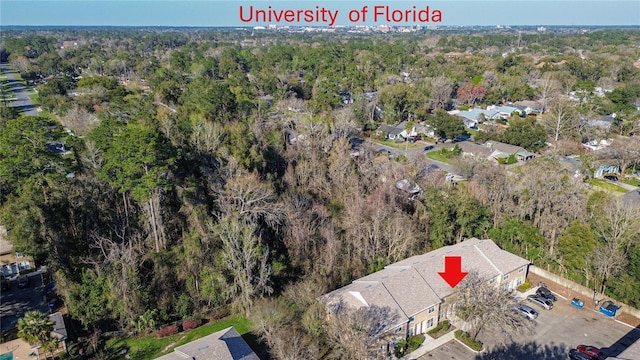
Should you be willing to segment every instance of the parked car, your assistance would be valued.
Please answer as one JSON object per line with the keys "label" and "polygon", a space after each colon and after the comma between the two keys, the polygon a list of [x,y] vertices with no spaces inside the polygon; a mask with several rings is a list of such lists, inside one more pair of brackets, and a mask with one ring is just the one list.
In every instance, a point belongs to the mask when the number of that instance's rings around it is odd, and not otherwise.
{"label": "parked car", "polygon": [[572,349],[569,351],[568,358],[571,360],[591,360],[593,359],[589,356],[583,353],[582,353],[576,349]]}
{"label": "parked car", "polygon": [[580,353],[588,355],[591,359],[596,360],[602,360],[606,359],[607,356],[598,348],[593,346],[585,345],[580,345],[576,348]]}
{"label": "parked car", "polygon": [[532,308],[526,305],[521,304],[516,306],[515,309],[517,312],[531,320],[535,320],[538,316],[538,312],[536,311]]}
{"label": "parked car", "polygon": [[608,316],[613,317],[615,316],[616,312],[619,308],[619,306],[615,305],[613,302],[609,301],[604,301],[600,306],[600,312]]}
{"label": "parked car", "polygon": [[3,277],[2,278],[0,281],[0,291],[7,291],[11,289],[11,285],[8,279],[7,279]]}
{"label": "parked car", "polygon": [[553,308],[553,302],[536,295],[529,295],[526,299],[540,306],[545,309],[549,310]]}
{"label": "parked car", "polygon": [[548,288],[544,287],[541,287],[537,289],[536,294],[537,295],[545,299],[550,300],[555,302],[557,299]]}
{"label": "parked car", "polygon": [[29,286],[30,282],[30,280],[28,276],[26,275],[22,275],[18,277],[17,284],[19,288],[25,288]]}
{"label": "parked car", "polygon": [[618,177],[615,175],[606,175],[605,174],[604,179],[612,181],[618,181]]}

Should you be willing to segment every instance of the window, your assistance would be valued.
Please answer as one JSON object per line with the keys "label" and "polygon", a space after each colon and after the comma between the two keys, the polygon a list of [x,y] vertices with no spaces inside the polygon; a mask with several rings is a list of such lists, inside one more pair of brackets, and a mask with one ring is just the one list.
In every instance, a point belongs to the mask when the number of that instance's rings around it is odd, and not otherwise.
{"label": "window", "polygon": [[525,272],[524,271],[525,267],[523,266],[519,269],[519,273]]}
{"label": "window", "polygon": [[489,280],[489,284],[493,284],[495,282],[495,278],[493,278]]}
{"label": "window", "polygon": [[504,274],[503,276],[503,280],[507,280],[509,278],[509,274]]}
{"label": "window", "polygon": [[428,313],[433,313],[435,310],[435,308],[436,307],[432,306],[428,308]]}
{"label": "window", "polygon": [[427,328],[433,327],[434,323],[434,318],[430,318],[427,322]]}
{"label": "window", "polygon": [[17,252],[15,253],[17,258],[21,258],[25,256],[21,253],[19,252]]}
{"label": "window", "polygon": [[400,333],[402,329],[402,327],[398,327],[395,329],[395,333]]}

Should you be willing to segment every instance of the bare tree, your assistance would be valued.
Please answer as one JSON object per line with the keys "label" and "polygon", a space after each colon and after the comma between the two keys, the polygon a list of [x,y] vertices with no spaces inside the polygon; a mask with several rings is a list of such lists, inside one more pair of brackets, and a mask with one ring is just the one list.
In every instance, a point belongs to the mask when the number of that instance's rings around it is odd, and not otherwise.
{"label": "bare tree", "polygon": [[443,76],[438,76],[431,81],[430,102],[430,106],[436,109],[445,109],[450,98],[453,90],[453,85],[451,81],[447,78]]}
{"label": "bare tree", "polygon": [[270,284],[272,271],[269,261],[269,249],[259,245],[259,241],[255,234],[255,226],[246,225],[234,218],[228,217],[223,219],[215,226],[211,227],[212,234],[222,242],[222,254],[226,264],[230,281],[226,289],[228,298],[233,300],[233,305],[241,309],[248,309],[252,303],[254,297],[265,294],[269,294],[273,291]]}
{"label": "bare tree", "polygon": [[512,291],[495,284],[490,284],[487,279],[483,279],[477,271],[471,271],[458,286],[458,298],[455,304],[457,310],[456,315],[465,322],[465,327],[474,341],[484,328],[499,331],[504,337],[516,333],[526,333],[533,330],[534,323],[515,311],[517,301]]}
{"label": "bare tree", "polygon": [[231,165],[229,169],[228,179],[223,188],[220,192],[217,200],[221,209],[224,214],[234,214],[239,218],[251,224],[255,223],[260,220],[263,220],[269,224],[274,225],[280,223],[282,219],[282,206],[276,202],[275,193],[271,184],[262,181],[256,172],[250,173],[238,168],[237,166]]}
{"label": "bare tree", "polygon": [[542,116],[541,122],[547,131],[547,134],[555,140],[555,147],[557,150],[557,144],[561,137],[566,138],[576,138],[579,134],[579,119],[573,103],[566,100],[557,100],[559,101],[554,101],[548,113]]}
{"label": "bare tree", "polygon": [[550,258],[554,257],[558,238],[570,222],[582,216],[586,207],[586,189],[581,179],[570,176],[569,169],[563,167],[560,162],[549,159],[539,159],[526,165],[527,176],[521,178],[517,185],[517,209],[519,217],[523,219],[531,219],[533,223],[547,239],[546,249]]}
{"label": "bare tree", "polygon": [[61,117],[61,121],[65,126],[73,131],[78,135],[82,136],[88,134],[92,130],[99,125],[100,122],[98,118],[91,114],[84,108],[76,105],[71,108],[65,115]]}
{"label": "bare tree", "polygon": [[381,351],[381,345],[385,344],[387,340],[385,334],[397,322],[399,315],[390,308],[373,305],[356,309],[350,308],[341,302],[329,307],[325,327],[329,342],[332,347],[332,357],[336,359],[384,359],[388,357],[385,351]]}
{"label": "bare tree", "polygon": [[607,202],[600,208],[594,211],[594,218],[593,225],[596,235],[600,238],[601,243],[594,251],[594,265],[602,280],[601,285],[601,292],[604,292],[607,280],[610,276],[614,276],[624,269],[626,262],[627,255],[633,245],[640,241],[640,209],[628,206],[620,199],[615,199]]}
{"label": "bare tree", "polygon": [[631,166],[640,164],[640,134],[628,137],[624,136],[617,136],[611,145],[604,151],[600,152],[600,163],[606,163],[606,165],[618,165],[622,174],[624,174],[627,168]]}
{"label": "bare tree", "polygon": [[560,86],[557,80],[553,79],[553,76],[546,75],[537,81],[537,85],[536,92],[538,97],[538,101],[542,106],[542,113],[544,114],[552,100],[559,94],[559,88]]}

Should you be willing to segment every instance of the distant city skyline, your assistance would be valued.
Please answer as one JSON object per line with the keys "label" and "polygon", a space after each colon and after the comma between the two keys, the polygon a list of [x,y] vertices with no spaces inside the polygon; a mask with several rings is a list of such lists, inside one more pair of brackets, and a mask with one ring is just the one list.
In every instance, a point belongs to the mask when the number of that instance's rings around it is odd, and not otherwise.
{"label": "distant city skyline", "polygon": [[4,26],[161,26],[218,27],[287,26],[322,26],[389,25],[505,25],[567,25],[640,26],[640,1],[612,0],[588,1],[569,0],[559,1],[533,1],[527,0],[505,1],[460,0],[436,1],[362,1],[316,1],[308,0],[292,1],[274,0],[270,1],[170,0],[2,0],[0,7],[0,24]]}

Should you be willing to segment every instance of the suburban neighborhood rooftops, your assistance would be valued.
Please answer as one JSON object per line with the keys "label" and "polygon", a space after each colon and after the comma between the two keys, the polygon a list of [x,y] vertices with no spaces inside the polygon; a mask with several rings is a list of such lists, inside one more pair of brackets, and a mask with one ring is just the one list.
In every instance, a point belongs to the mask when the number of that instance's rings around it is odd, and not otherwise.
{"label": "suburban neighborhood rooftops", "polygon": [[156,360],[182,360],[186,359],[193,360],[207,360],[211,359],[224,360],[259,360],[259,358],[240,335],[233,327],[230,327],[175,348],[172,353],[156,358]]}

